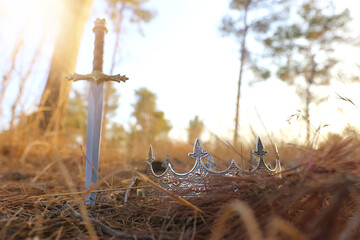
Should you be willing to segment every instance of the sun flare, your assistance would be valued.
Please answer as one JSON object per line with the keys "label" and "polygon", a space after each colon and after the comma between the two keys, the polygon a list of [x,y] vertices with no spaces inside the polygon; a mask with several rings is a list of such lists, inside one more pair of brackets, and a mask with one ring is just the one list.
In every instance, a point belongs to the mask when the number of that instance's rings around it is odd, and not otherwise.
{"label": "sun flare", "polygon": [[[1,27],[12,33],[18,34],[22,32],[31,31],[33,35],[40,34],[44,32],[52,34],[56,31],[61,20],[63,5],[63,1],[57,0],[45,1],[47,0],[33,0],[35,1],[20,0],[8,1],[2,0],[0,3],[0,18],[3,23]],[[32,41],[29,38],[28,41]]]}

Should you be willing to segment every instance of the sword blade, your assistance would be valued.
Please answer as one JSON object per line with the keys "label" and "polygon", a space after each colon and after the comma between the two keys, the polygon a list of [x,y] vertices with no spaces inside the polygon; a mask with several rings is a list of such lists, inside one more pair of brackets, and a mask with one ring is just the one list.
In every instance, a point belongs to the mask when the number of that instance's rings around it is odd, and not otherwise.
{"label": "sword blade", "polygon": [[[97,84],[93,82],[90,82],[89,100],[87,122],[87,131],[86,152],[86,156],[85,181],[85,189],[88,190],[92,184],[97,184],[98,175],[99,157],[100,147],[101,125],[102,118],[103,96],[103,82]],[[93,192],[86,196],[85,201],[87,205],[95,205],[96,193]]]}

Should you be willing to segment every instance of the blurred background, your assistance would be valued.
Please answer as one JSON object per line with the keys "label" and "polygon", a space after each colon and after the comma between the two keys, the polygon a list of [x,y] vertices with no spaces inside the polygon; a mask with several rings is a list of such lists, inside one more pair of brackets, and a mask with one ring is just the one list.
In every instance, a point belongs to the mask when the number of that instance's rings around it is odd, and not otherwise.
{"label": "blurred background", "polygon": [[105,37],[104,74],[126,74],[130,80],[125,83],[105,83],[104,88],[104,101],[101,154],[103,159],[120,159],[130,164],[145,159],[150,143],[154,146],[155,152],[162,158],[168,153],[175,158],[180,159],[190,152],[196,137],[200,137],[207,147],[217,157],[230,158],[234,154],[241,158],[248,158],[242,154],[243,149],[254,148],[256,137],[260,136],[270,151],[276,142],[283,153],[289,146],[298,145],[320,148],[332,138],[349,136],[357,137],[360,123],[359,97],[359,31],[360,17],[355,11],[360,8],[358,1],[344,0],[241,0],[221,1],[187,0],[35,0],[0,0],[0,125],[2,150],[3,154],[20,152],[34,141],[40,146],[49,144],[60,149],[86,147],[86,122],[89,84],[85,81],[71,83],[64,78],[69,74],[75,72],[82,74],[92,73],[94,35],[92,31],[94,22],[97,17],[106,19],[109,32]]}

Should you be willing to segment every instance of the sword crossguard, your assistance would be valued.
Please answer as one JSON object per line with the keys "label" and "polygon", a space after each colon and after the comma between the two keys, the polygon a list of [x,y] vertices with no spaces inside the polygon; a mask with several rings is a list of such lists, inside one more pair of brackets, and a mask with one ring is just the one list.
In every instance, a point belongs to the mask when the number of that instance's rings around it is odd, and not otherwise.
{"label": "sword crossguard", "polygon": [[128,80],[128,79],[129,78],[124,75],[116,74],[118,75],[107,75],[99,71],[95,71],[90,74],[86,74],[86,75],[74,73],[75,74],[69,74],[66,78],[73,81],[86,80],[94,82],[97,84],[107,81],[112,81],[120,83],[121,81],[124,82]]}

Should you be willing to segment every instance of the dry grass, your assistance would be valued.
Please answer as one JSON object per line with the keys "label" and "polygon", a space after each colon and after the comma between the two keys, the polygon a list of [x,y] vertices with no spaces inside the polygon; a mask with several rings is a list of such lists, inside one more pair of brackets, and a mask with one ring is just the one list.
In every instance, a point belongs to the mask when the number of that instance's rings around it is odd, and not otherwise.
{"label": "dry grass", "polygon": [[[127,164],[128,170],[114,170],[114,162],[101,162],[100,170],[101,174],[97,204],[93,207],[86,207],[83,203],[84,154],[79,150],[62,150],[58,152],[43,145],[33,143],[33,147],[22,146],[19,153],[3,152],[0,159],[1,168],[0,189],[0,235],[2,239],[86,239],[259,239],[360,239],[360,142],[355,139],[344,139],[333,141],[329,139],[328,145],[324,145],[315,150],[293,145],[291,152],[284,151],[290,146],[279,146],[280,152],[288,162],[296,162],[296,166],[289,167],[279,176],[224,177],[213,179],[211,189],[204,197],[183,199],[174,197],[158,198],[143,198],[132,194],[124,206],[125,189],[130,183],[133,171]],[[36,145],[42,148],[37,151],[32,148]],[[121,163],[115,166],[120,169]]]}

